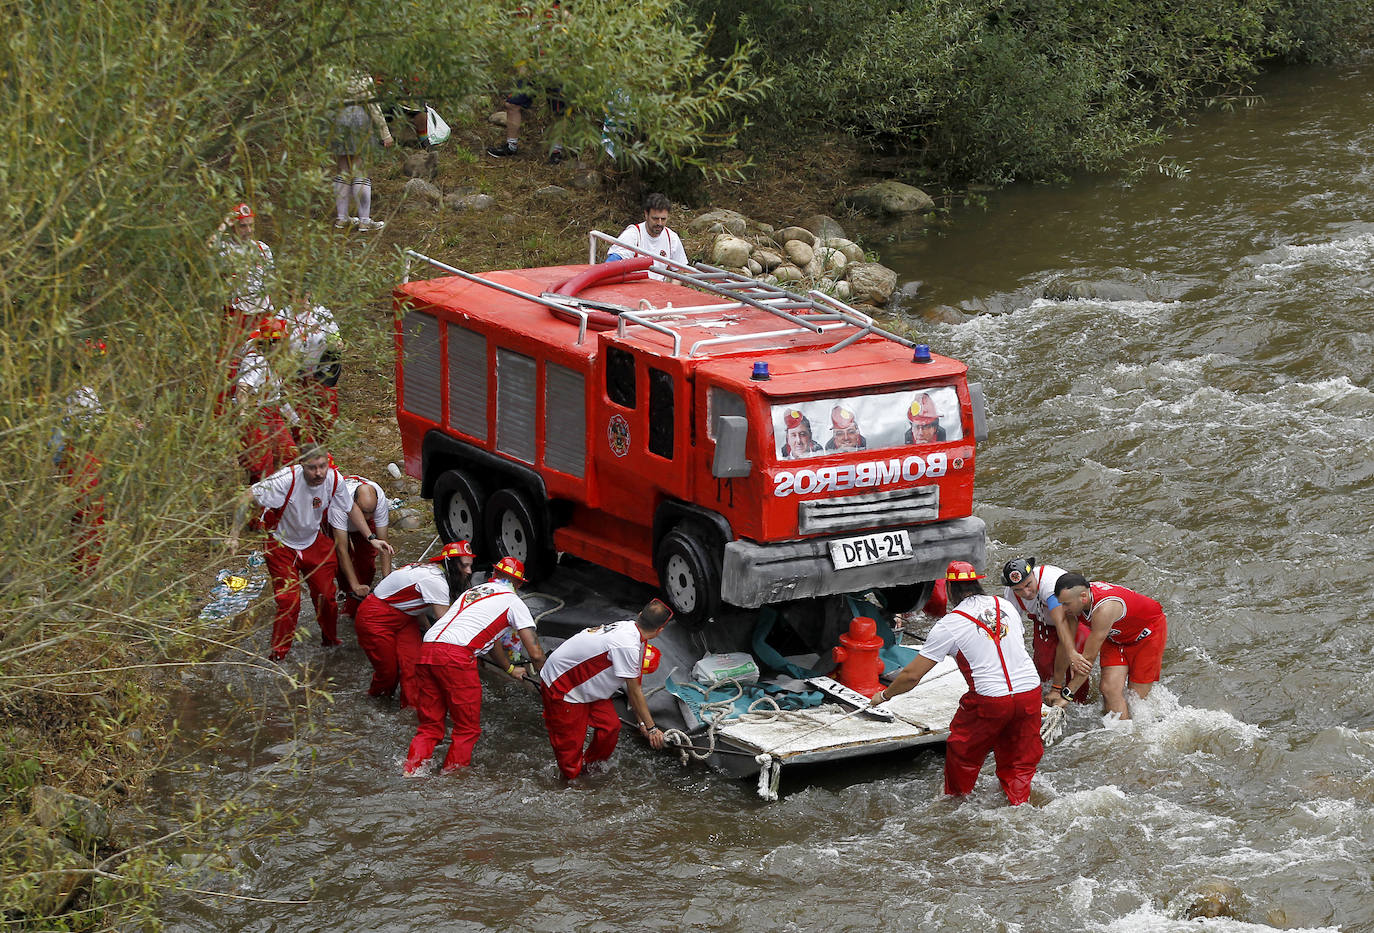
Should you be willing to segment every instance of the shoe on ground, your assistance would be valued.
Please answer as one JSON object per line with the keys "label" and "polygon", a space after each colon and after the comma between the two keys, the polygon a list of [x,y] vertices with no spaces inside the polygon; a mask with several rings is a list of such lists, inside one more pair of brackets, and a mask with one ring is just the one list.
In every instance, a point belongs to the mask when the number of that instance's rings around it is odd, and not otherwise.
{"label": "shoe on ground", "polygon": [[518,151],[516,147],[512,147],[508,143],[504,143],[494,146],[488,147],[485,152],[491,156],[497,158],[505,158],[515,156]]}
{"label": "shoe on ground", "polygon": [[364,232],[379,231],[383,229],[386,225],[385,221],[378,220],[369,218],[357,221],[357,229]]}
{"label": "shoe on ground", "polygon": [[550,152],[547,161],[549,165],[558,165],[564,162],[565,158],[565,152],[561,149],[555,149]]}
{"label": "shoe on ground", "polygon": [[336,218],[333,225],[337,229],[346,229],[354,223],[354,218]]}

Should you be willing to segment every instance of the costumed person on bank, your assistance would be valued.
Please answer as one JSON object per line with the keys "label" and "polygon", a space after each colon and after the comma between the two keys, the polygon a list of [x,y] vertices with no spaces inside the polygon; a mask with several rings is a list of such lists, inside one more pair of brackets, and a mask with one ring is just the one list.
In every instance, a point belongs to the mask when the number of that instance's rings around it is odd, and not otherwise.
{"label": "costumed person on bank", "polygon": [[426,763],[446,733],[445,715],[453,720],[452,741],[442,767],[445,773],[470,765],[475,744],[480,736],[481,686],[477,666],[479,656],[489,653],[509,675],[515,676],[515,668],[499,639],[507,628],[514,629],[537,670],[546,660],[535,636],[535,621],[514,590],[526,580],[522,562],[506,556],[494,566],[491,580],[466,591],[425,634],[417,669],[415,702],[419,724],[409,748],[403,771],[410,776]]}
{"label": "costumed person on bank", "polygon": [[402,707],[415,705],[413,696],[417,691],[415,680],[424,630],[447,612],[453,602],[467,589],[474,555],[467,540],[445,544],[437,555],[429,560],[403,566],[386,575],[378,586],[363,599],[355,617],[355,630],[359,645],[371,662],[374,672],[367,692],[369,696],[390,696],[400,683]]}
{"label": "costumed person on bank", "polygon": [[[672,617],[672,610],[660,600],[654,598],[634,618],[585,629],[563,642],[551,652],[540,674],[544,720],[561,774],[571,780],[583,773],[587,765],[609,759],[616,746],[620,730],[620,718],[610,698],[624,688],[629,706],[638,719],[640,732],[656,750],[664,747],[664,732],[653,723],[640,683],[642,673],[652,673],[658,666],[658,650],[648,643],[659,635]],[[590,744],[585,743],[589,726],[593,732]]]}
{"label": "costumed person on bank", "polygon": [[1029,800],[1032,779],[1043,753],[1040,679],[1024,645],[1023,622],[1013,605],[1005,599],[985,594],[978,580],[983,578],[970,563],[952,560],[945,577],[951,611],[934,624],[918,654],[885,689],[872,696],[873,706],[913,689],[945,656],[954,655],[971,688],[961,699],[950,729],[945,758],[945,793],[956,797],[970,794],[989,751],[994,755],[996,774],[1009,803],[1016,806]]}

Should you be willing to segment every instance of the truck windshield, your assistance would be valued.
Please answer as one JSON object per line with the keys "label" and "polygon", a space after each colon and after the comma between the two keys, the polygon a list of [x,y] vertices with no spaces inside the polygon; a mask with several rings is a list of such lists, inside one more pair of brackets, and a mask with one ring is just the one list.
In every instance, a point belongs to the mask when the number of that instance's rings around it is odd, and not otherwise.
{"label": "truck windshield", "polygon": [[962,440],[963,432],[957,391],[953,384],[866,395],[853,395],[773,404],[771,412],[777,458],[783,460],[820,456],[848,450],[901,448],[906,446]]}

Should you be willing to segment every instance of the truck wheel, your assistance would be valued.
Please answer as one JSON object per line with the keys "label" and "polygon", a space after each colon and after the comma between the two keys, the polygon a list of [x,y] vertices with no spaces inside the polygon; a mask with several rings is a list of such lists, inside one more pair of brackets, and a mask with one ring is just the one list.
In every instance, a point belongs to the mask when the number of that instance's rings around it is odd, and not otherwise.
{"label": "truck wheel", "polygon": [[921,583],[900,585],[892,587],[882,588],[880,592],[888,612],[894,614],[909,612],[924,605],[929,598],[933,585],[931,581]]}
{"label": "truck wheel", "polygon": [[542,532],[542,523],[533,508],[526,493],[515,488],[505,488],[494,493],[486,504],[485,525],[486,538],[490,545],[493,561],[505,556],[512,556],[524,563],[527,580],[534,581],[547,576],[552,564],[549,548]]}
{"label": "truck wheel", "polygon": [[661,539],[655,554],[655,565],[666,600],[674,612],[677,621],[691,628],[699,628],[713,616],[720,604],[720,569],[701,540],[690,531],[680,526],[672,529]]}
{"label": "truck wheel", "polygon": [[481,487],[469,474],[462,470],[453,469],[443,472],[435,482],[433,500],[436,530],[445,543],[466,539],[480,557],[486,550],[483,538],[482,508],[484,499]]}

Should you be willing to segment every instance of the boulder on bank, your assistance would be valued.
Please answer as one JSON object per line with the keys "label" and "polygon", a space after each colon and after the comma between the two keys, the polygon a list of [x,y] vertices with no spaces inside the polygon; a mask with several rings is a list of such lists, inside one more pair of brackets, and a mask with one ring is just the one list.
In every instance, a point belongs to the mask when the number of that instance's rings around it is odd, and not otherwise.
{"label": "boulder on bank", "polygon": [[437,153],[431,149],[409,153],[406,157],[401,168],[402,174],[409,178],[423,178],[430,181],[437,179],[439,165]]}
{"label": "boulder on bank", "polygon": [[739,268],[745,266],[754,246],[747,240],[729,233],[719,233],[714,240],[711,251],[711,264],[727,268]]}
{"label": "boulder on bank", "polygon": [[789,261],[800,268],[806,268],[812,263],[816,255],[811,245],[797,239],[790,239],[785,242],[784,251]]}
{"label": "boulder on bank", "polygon": [[865,260],[865,254],[862,248],[851,240],[841,237],[827,237],[818,239],[816,244],[818,249],[822,248],[836,250],[842,253],[850,263],[861,262]]}
{"label": "boulder on bank", "polygon": [[851,287],[851,294],[854,300],[884,306],[890,299],[897,286],[898,273],[878,263],[861,262],[850,264],[847,268],[846,277]]}
{"label": "boulder on bank", "polygon": [[740,213],[726,209],[716,209],[700,215],[688,223],[688,230],[694,233],[709,232],[726,232],[738,237],[743,237],[748,229],[749,219]]}
{"label": "boulder on bank", "polygon": [[816,238],[812,232],[801,226],[789,226],[775,232],[774,239],[786,245],[787,241],[799,241],[804,243],[808,246],[814,246]]}
{"label": "boulder on bank", "polygon": [[844,205],[872,216],[881,217],[896,217],[929,212],[936,208],[932,198],[919,188],[892,180],[887,180],[845,195],[841,201]]}
{"label": "boulder on bank", "polygon": [[445,199],[446,208],[456,212],[467,211],[483,211],[488,210],[495,206],[495,199],[489,195],[483,193],[459,192],[450,193]]}
{"label": "boulder on bank", "polygon": [[89,798],[46,785],[36,785],[30,792],[31,812],[36,823],[44,828],[59,831],[82,847],[103,842],[110,837],[111,829],[110,819],[104,808]]}
{"label": "boulder on bank", "polygon": [[422,207],[436,210],[440,208],[443,196],[441,190],[431,181],[418,177],[412,177],[405,183],[402,193],[403,204],[410,207]]}
{"label": "boulder on bank", "polygon": [[797,225],[811,231],[818,240],[825,238],[843,238],[847,235],[841,225],[833,218],[827,215],[818,214],[807,217]]}

